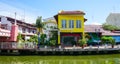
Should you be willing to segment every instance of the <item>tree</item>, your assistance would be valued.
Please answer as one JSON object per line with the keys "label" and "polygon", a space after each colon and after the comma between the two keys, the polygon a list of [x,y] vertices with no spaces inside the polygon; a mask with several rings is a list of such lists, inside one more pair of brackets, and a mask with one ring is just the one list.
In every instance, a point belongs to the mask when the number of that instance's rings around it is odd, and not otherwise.
{"label": "tree", "polygon": [[40,39],[41,37],[41,40],[40,44],[45,44],[45,38],[47,37],[46,34],[41,34]]}
{"label": "tree", "polygon": [[34,35],[30,37],[29,41],[32,42],[38,43],[38,36],[36,35]]}
{"label": "tree", "polygon": [[120,28],[116,26],[112,25],[110,25],[105,23],[102,25],[103,29],[108,30],[120,30]]}
{"label": "tree", "polygon": [[113,37],[107,36],[103,36],[101,39],[102,43],[105,44],[111,44],[112,48],[113,48],[115,43],[115,39]]}
{"label": "tree", "polygon": [[52,43],[57,44],[56,42],[58,41],[57,37],[58,39],[58,35],[57,31],[51,31],[51,35],[53,36],[48,39],[53,42],[50,43],[51,46],[51,43],[54,44]]}
{"label": "tree", "polygon": [[[38,28],[38,46],[40,44],[40,32],[42,32],[42,28],[43,28],[42,17],[41,16],[37,18],[37,20],[36,20],[36,26]],[[39,47],[39,46],[38,47]]]}
{"label": "tree", "polygon": [[36,26],[38,29],[38,30],[39,35],[41,31],[42,32],[43,25],[42,21],[42,17],[38,17],[36,21]]}
{"label": "tree", "polygon": [[115,43],[115,39],[114,39],[111,37],[108,38],[110,45],[111,43],[112,48],[114,48]]}
{"label": "tree", "polygon": [[107,44],[108,42],[108,37],[104,36],[101,38],[101,43],[103,44]]}
{"label": "tree", "polygon": [[19,42],[23,42],[22,36],[21,33],[18,33],[17,40]]}

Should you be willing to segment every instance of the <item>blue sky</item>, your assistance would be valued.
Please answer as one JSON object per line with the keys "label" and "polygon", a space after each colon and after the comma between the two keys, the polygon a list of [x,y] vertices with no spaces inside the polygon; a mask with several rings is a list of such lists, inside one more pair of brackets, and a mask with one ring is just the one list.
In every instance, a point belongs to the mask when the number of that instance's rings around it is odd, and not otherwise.
{"label": "blue sky", "polygon": [[17,12],[17,14],[19,18],[20,19],[21,19],[25,18],[26,22],[33,23],[34,23],[36,19],[38,16],[42,16],[43,18],[44,19],[49,17],[53,17],[54,15],[58,13],[59,10],[81,10],[85,12],[86,13],[85,18],[89,19],[88,20],[85,24],[101,24],[105,22],[106,18],[109,14],[110,13],[120,13],[120,0],[0,0],[0,15],[10,16],[14,17],[14,12]]}

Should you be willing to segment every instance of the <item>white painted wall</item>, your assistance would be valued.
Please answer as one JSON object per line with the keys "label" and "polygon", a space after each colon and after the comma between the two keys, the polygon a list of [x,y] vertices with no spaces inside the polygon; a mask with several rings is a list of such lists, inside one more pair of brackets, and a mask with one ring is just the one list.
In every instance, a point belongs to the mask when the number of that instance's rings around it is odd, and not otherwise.
{"label": "white painted wall", "polygon": [[50,31],[48,31],[54,28],[50,28],[52,27],[50,26],[57,27],[57,24],[53,23],[46,23],[44,27],[47,29],[44,30],[43,28],[43,33],[47,35],[47,39],[51,38],[50,37]]}
{"label": "white painted wall", "polygon": [[9,30],[11,30],[12,23],[10,21],[9,22],[5,16],[1,16],[1,24],[7,24],[8,25],[7,28]]}
{"label": "white painted wall", "polygon": [[120,13],[110,13],[106,20],[106,23],[112,25],[114,25],[120,27]]}

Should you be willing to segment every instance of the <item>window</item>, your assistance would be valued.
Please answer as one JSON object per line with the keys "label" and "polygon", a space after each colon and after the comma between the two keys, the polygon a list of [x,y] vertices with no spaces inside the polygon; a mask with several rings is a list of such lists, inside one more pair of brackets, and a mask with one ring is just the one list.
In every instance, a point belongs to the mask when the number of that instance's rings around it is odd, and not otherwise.
{"label": "window", "polygon": [[80,20],[76,20],[76,28],[81,28],[81,21]]}
{"label": "window", "polygon": [[62,28],[66,28],[66,20],[62,20]]}
{"label": "window", "polygon": [[69,28],[74,28],[74,20],[69,20]]}

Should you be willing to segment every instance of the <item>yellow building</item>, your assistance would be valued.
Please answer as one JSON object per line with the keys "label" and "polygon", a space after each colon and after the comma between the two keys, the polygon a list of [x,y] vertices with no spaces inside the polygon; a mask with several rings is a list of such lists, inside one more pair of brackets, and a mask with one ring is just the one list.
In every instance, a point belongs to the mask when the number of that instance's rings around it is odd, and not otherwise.
{"label": "yellow building", "polygon": [[80,39],[82,39],[83,38],[84,40],[84,23],[87,19],[84,18],[85,13],[81,11],[61,11],[56,15],[53,17],[56,19],[58,26],[58,31],[59,29],[58,34],[58,44],[71,45],[73,45],[70,43],[76,42]]}

